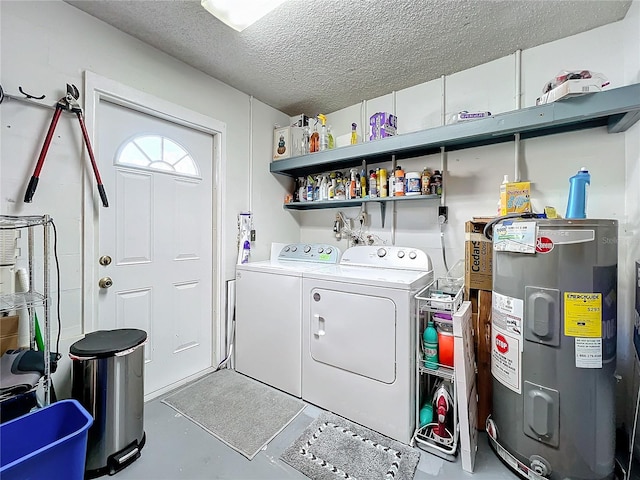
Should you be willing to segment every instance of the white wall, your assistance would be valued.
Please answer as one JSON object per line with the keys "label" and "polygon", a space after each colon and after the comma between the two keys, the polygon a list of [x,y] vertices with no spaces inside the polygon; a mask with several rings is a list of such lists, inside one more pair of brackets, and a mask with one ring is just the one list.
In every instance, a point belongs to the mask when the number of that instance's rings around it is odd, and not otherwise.
{"label": "white wall", "polygon": [[[64,95],[67,82],[80,88],[80,103],[84,102],[83,71],[88,70],[131,87],[214,118],[227,124],[225,178],[215,180],[225,184],[227,194],[223,201],[223,213],[218,228],[222,231],[223,279],[234,279],[236,258],[237,214],[250,208],[249,171],[252,175],[255,221],[258,239],[255,256],[264,256],[271,241],[297,241],[299,234],[297,223],[280,208],[288,186],[268,172],[273,124],[286,122],[287,116],[137,40],[61,1],[0,1],[1,42],[0,82],[6,93],[19,95],[18,87],[37,95],[46,94],[45,103],[52,105]],[[56,379],[64,395],[68,380],[67,347],[83,333],[82,256],[83,197],[82,175],[93,175],[83,152],[82,138],[75,117],[63,114],[49,151],[32,204],[25,204],[22,200],[53,112],[6,99],[0,108],[0,213],[13,215],[50,214],[57,224],[61,277],[62,352],[64,362]],[[55,319],[57,309],[54,302],[51,317]],[[53,289],[58,289],[52,271]]]}
{"label": "white wall", "polygon": [[[605,127],[521,141],[520,179],[532,181],[532,200],[534,209],[539,212],[547,205],[554,206],[563,216],[566,207],[569,177],[583,166],[589,167],[592,178],[589,194],[588,216],[592,218],[613,218],[619,221],[619,259],[618,370],[626,377],[618,394],[627,400],[631,398],[627,387],[630,383],[632,314],[634,302],[631,290],[633,284],[631,260],[640,258],[640,125],[636,125],[624,134],[608,134]],[[495,114],[516,108],[516,53],[462,72],[363,102],[328,115],[328,120],[337,136],[346,133],[354,120],[360,126],[373,112],[382,111],[397,113],[399,134],[437,126],[459,110],[488,110]],[[635,0],[623,21],[524,51],[521,55],[521,99],[523,108],[533,106],[544,84],[564,69],[589,69],[606,75],[614,88],[640,81],[640,1]],[[504,173],[514,180],[514,143],[508,143],[447,153],[446,203],[449,207],[449,223],[444,226],[446,250],[449,267],[463,256],[464,222],[475,216],[495,215],[499,187]],[[437,216],[437,204],[433,201],[398,203],[394,244],[422,247],[433,259],[437,275],[444,273]],[[331,230],[336,210],[311,210],[299,214],[302,227],[301,240],[331,242],[346,249],[347,241],[337,242]],[[368,230],[388,244],[393,241],[391,206],[387,207],[386,228],[381,228],[380,213],[377,206],[369,206],[372,223]],[[440,168],[440,155],[399,161],[405,171],[421,171],[423,167]],[[356,217],[359,208],[351,208],[344,211],[347,216]]]}

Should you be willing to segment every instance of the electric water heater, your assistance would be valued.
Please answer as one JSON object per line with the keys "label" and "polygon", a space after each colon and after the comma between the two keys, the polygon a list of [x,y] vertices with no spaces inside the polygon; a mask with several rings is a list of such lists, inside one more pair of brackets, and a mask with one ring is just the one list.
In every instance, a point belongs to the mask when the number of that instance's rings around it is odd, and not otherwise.
{"label": "electric water heater", "polygon": [[492,414],[487,421],[487,430],[492,448],[515,472],[528,479],[569,479],[594,480],[614,478],[615,422],[614,387],[615,383],[617,306],[617,220],[596,220],[504,219],[493,227],[493,248],[492,347],[493,405]]}

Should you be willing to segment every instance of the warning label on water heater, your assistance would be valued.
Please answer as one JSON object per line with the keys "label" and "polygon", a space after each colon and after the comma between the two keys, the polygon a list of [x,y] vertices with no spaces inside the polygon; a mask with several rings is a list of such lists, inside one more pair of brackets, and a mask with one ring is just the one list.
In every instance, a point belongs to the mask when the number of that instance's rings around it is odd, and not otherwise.
{"label": "warning label on water heater", "polygon": [[602,368],[602,338],[575,338],[575,364],[576,368]]}
{"label": "warning label on water heater", "polygon": [[492,352],[491,371],[494,378],[508,388],[519,394],[521,393],[521,367],[520,363],[521,359],[520,340],[506,332],[492,327]]}
{"label": "warning label on water heater", "polygon": [[602,338],[602,293],[597,293],[564,292],[564,335],[573,337]]}

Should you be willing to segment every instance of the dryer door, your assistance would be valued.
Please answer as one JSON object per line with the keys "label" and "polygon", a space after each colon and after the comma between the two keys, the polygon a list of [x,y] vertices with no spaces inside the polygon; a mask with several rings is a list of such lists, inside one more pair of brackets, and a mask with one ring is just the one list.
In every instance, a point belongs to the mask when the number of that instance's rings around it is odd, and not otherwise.
{"label": "dryer door", "polygon": [[396,377],[396,305],[391,299],[320,288],[311,289],[309,342],[311,357],[316,361],[359,375],[389,384],[394,382]]}

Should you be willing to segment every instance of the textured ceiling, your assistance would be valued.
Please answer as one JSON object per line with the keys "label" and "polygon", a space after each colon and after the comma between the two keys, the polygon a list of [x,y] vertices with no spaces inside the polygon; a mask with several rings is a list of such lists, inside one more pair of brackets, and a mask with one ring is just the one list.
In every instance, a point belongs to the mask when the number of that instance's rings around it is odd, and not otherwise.
{"label": "textured ceiling", "polygon": [[239,34],[201,8],[199,0],[64,0],[72,5],[188,64],[290,115],[332,112],[353,104],[472,67],[526,49],[623,19],[632,0],[290,0]]}

